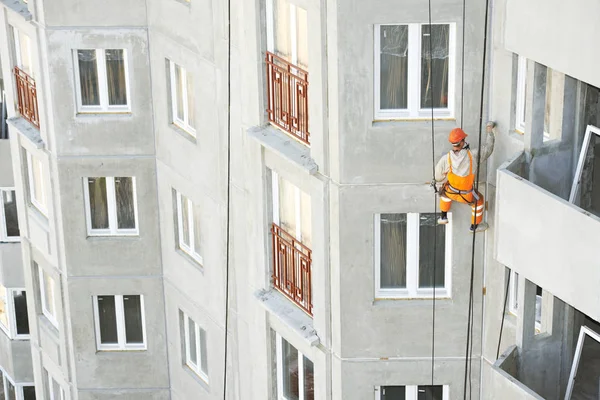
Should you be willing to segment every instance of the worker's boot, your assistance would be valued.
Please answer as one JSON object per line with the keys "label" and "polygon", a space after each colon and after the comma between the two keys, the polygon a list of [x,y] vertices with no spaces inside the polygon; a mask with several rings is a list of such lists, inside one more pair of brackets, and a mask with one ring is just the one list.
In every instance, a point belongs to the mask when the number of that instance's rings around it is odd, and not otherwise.
{"label": "worker's boot", "polygon": [[479,224],[471,224],[470,229],[471,232],[475,231],[476,232],[482,232],[488,229],[489,225],[487,223],[483,222]]}
{"label": "worker's boot", "polygon": [[445,225],[443,224],[448,224],[447,212],[443,211],[442,210],[441,215],[437,222],[440,224]]}

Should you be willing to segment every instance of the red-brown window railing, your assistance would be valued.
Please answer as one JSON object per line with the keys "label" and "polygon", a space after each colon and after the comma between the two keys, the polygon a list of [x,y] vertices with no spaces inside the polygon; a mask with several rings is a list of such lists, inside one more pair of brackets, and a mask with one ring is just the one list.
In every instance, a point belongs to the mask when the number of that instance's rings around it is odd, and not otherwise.
{"label": "red-brown window railing", "polygon": [[39,129],[39,120],[36,85],[35,80],[25,72],[16,66],[14,68],[14,73],[16,82],[18,110],[22,117],[27,120]]}
{"label": "red-brown window railing", "polygon": [[284,130],[305,144],[310,144],[310,135],[308,131],[308,72],[288,62],[284,59],[272,53],[266,52],[267,78],[267,110],[269,121],[280,128]]}
{"label": "red-brown window railing", "polygon": [[273,252],[273,273],[272,277],[275,288],[285,295],[307,313],[312,316],[312,288],[311,269],[312,265],[311,250],[282,229],[277,224],[273,223],[271,228]]}

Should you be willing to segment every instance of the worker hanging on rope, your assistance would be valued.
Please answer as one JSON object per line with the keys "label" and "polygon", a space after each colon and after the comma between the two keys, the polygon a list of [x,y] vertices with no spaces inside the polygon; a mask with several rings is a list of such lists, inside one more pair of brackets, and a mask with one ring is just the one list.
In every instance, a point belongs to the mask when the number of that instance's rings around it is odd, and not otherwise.
{"label": "worker hanging on rope", "polygon": [[[470,150],[469,145],[465,140],[468,135],[460,128],[455,128],[450,132],[449,139],[453,149],[438,162],[435,169],[435,180],[432,185],[443,181],[443,185],[439,192],[440,196],[441,217],[437,220],[439,224],[448,224],[447,214],[451,207],[452,201],[470,204],[472,209],[471,231],[482,231],[487,229],[487,224],[482,223],[485,203],[483,195],[474,188],[476,176],[477,150]],[[493,151],[495,139],[494,132],[495,122],[488,122],[486,127],[487,137],[485,145],[480,147],[481,155],[480,162],[485,162]]]}

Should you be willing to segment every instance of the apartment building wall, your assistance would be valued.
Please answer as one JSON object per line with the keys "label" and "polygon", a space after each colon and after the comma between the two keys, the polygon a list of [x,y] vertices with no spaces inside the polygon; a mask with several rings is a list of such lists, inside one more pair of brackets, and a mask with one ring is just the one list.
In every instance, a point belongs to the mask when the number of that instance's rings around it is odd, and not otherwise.
{"label": "apartment building wall", "polygon": [[[2,55],[5,80],[13,83],[11,71],[16,62],[11,26],[28,35],[32,44],[33,77],[36,83],[40,122],[39,130],[19,116],[13,107],[9,107],[10,126],[15,182],[19,198],[26,286],[28,290],[34,371],[38,398],[48,398],[46,370],[66,393],[67,398],[98,399],[115,397],[167,399],[169,392],[162,272],[160,255],[157,207],[148,34],[145,28],[145,3],[137,1],[92,4],[28,1],[29,14],[22,15],[2,6]],[[77,106],[76,49],[82,49],[113,48],[125,50],[130,113],[84,113]],[[139,234],[132,237],[113,236],[93,237],[87,233],[84,191],[87,177],[134,176]],[[93,295],[143,295],[146,351],[104,352],[96,349],[97,321],[94,317]],[[31,205],[27,160],[27,153],[41,159],[48,212],[45,216]],[[43,315],[38,274],[39,268],[55,280],[56,327]],[[15,104],[16,96],[12,84],[6,88],[10,103]]]}

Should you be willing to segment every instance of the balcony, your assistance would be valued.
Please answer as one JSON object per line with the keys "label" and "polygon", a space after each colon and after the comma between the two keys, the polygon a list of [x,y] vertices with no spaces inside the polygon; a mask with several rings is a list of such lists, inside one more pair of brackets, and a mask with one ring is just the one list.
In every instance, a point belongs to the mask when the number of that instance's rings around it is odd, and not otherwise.
{"label": "balcony", "polygon": [[308,72],[268,51],[266,54],[267,110],[269,121],[306,145],[310,145],[310,135],[308,131]]}
{"label": "balcony", "polygon": [[600,242],[600,218],[545,190],[524,178],[529,175],[525,154],[521,154],[501,167],[497,172],[496,221],[496,257],[499,262],[507,266],[597,321],[600,321],[600,293],[597,289],[600,285],[600,262],[598,258],[598,246]]}
{"label": "balcony", "polygon": [[305,312],[311,316],[313,315],[311,270],[312,266],[312,251],[282,229],[277,224],[273,223],[271,229],[272,237],[273,259],[273,274],[272,276],[273,286],[292,301]]}
{"label": "balcony", "polygon": [[37,97],[37,92],[35,80],[21,69],[15,66],[14,71],[17,93],[17,100],[18,110],[21,116],[39,129],[39,119]]}
{"label": "balcony", "polygon": [[0,331],[0,364],[6,373],[17,382],[33,382],[33,368],[30,341],[28,340],[12,340],[2,331]]}

